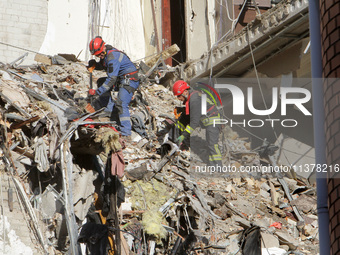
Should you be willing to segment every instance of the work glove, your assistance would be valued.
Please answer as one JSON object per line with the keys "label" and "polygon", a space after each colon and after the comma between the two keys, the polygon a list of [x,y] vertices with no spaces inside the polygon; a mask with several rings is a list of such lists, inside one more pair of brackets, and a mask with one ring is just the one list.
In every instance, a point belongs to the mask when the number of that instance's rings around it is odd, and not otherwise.
{"label": "work glove", "polygon": [[178,137],[176,141],[179,146],[182,142],[183,142],[185,138],[184,135],[182,135]]}
{"label": "work glove", "polygon": [[96,90],[95,89],[91,89],[88,91],[89,95],[93,95],[92,96],[96,94]]}
{"label": "work glove", "polygon": [[89,60],[87,68],[88,69],[92,67],[95,67],[97,63],[96,60],[92,59],[90,60]]}

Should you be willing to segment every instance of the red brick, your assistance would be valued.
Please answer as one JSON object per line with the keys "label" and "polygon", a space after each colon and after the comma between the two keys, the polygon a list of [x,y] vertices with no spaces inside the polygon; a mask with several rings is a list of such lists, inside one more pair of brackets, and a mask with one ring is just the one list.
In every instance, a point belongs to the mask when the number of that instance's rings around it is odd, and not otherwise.
{"label": "red brick", "polygon": [[322,1],[321,0],[319,4],[320,6],[320,14],[324,13],[325,9],[325,3]]}
{"label": "red brick", "polygon": [[328,35],[327,31],[326,26],[324,26],[321,32],[321,36],[324,41],[326,39]]}
{"label": "red brick", "polygon": [[[339,173],[333,172],[332,173],[332,177],[335,181],[336,180],[340,179],[340,177]],[[339,191],[338,192],[339,194]]]}
{"label": "red brick", "polygon": [[332,46],[328,48],[326,52],[325,52],[327,56],[327,60],[329,60],[333,58],[335,54],[335,48]]}
{"label": "red brick", "polygon": [[334,218],[330,218],[330,228],[332,232],[337,225],[338,223],[338,218],[336,217],[332,217]]}
{"label": "red brick", "polygon": [[331,63],[326,63],[324,67],[324,75],[326,78],[331,69],[330,64]]}
{"label": "red brick", "polygon": [[330,195],[330,203],[333,204],[334,204],[334,203],[338,197],[337,190],[336,188],[335,191],[334,189]]}
{"label": "red brick", "polygon": [[340,225],[338,225],[335,229],[335,233],[336,237],[340,237]]}
{"label": "red brick", "polygon": [[339,193],[340,183],[340,179],[334,179],[333,182],[334,187],[334,191],[338,192],[336,193],[339,194],[340,192]]}
{"label": "red brick", "polygon": [[[336,164],[340,163],[340,146],[337,146],[336,148],[335,146],[335,150],[334,148],[331,153],[332,161],[333,164],[338,163]],[[340,210],[340,202],[338,207],[339,207],[338,210],[339,208],[339,212]]]}
{"label": "red brick", "polygon": [[322,57],[322,63],[327,63],[329,59],[326,53],[328,51],[324,51],[326,52],[323,52]]}
{"label": "red brick", "polygon": [[334,180],[333,179],[329,179],[327,183],[328,191],[328,195],[334,188]]}
{"label": "red brick", "polygon": [[331,0],[327,0],[323,1],[325,2],[325,12],[328,12],[332,5],[333,5],[333,1]]}
{"label": "red brick", "polygon": [[339,94],[340,90],[340,81],[335,81],[335,84],[332,86],[332,90],[334,94]]}
{"label": "red brick", "polygon": [[329,17],[329,13],[330,12],[326,11],[323,16],[322,18],[324,26],[325,25],[327,25],[330,19]]}
{"label": "red brick", "polygon": [[330,72],[327,78],[338,78],[337,73],[337,71],[334,71]]}
{"label": "red brick", "polygon": [[336,71],[335,70],[340,66],[340,55],[336,56],[331,59],[331,66],[332,70]]}
{"label": "red brick", "polygon": [[333,253],[332,251],[332,254],[338,255],[340,251],[338,250],[339,244],[339,240],[338,240],[335,242],[334,243],[332,246],[332,250],[336,252],[337,253]]}
{"label": "red brick", "polygon": [[330,152],[327,156],[327,164],[331,164],[332,162],[332,158]]}
{"label": "red brick", "polygon": [[339,254],[339,249],[338,251],[339,243],[339,238],[337,241],[333,243],[332,247],[333,251],[336,251],[335,255],[338,254]]}
{"label": "red brick", "polygon": [[334,116],[334,120],[340,119],[340,105],[339,105],[335,108],[334,108],[332,112],[333,112]]}
{"label": "red brick", "polygon": [[325,98],[327,100],[333,96],[333,92],[335,95],[335,92],[333,91],[333,87],[328,85],[327,80],[326,80],[324,84]]}
{"label": "red brick", "polygon": [[[333,112],[329,112],[331,113],[327,116],[327,126],[330,127],[334,120],[334,116]],[[330,128],[327,128],[326,131],[326,136],[331,136]],[[327,133],[328,131],[328,135]]]}
{"label": "red brick", "polygon": [[327,147],[329,150],[329,152],[333,150],[335,146],[335,142],[333,138],[330,138],[328,143],[327,141]]}
{"label": "red brick", "polygon": [[336,239],[335,236],[335,232],[333,231],[331,231],[330,236],[330,243],[333,244]]}
{"label": "red brick", "polygon": [[337,96],[333,96],[328,102],[329,108],[330,111],[334,109],[339,103],[338,101],[338,97]]}
{"label": "red brick", "polygon": [[336,19],[333,18],[330,22],[326,25],[328,33],[332,33],[333,31],[333,30],[337,29]]}
{"label": "red brick", "polygon": [[331,7],[329,11],[330,19],[331,19],[338,15],[340,12],[340,7],[339,9],[340,3],[338,3]]}
{"label": "red brick", "polygon": [[328,38],[323,38],[322,45],[323,45],[323,49],[324,51],[328,49],[330,45],[329,42]]}
{"label": "red brick", "polygon": [[330,44],[332,45],[336,43],[339,39],[340,38],[339,34],[339,30],[338,29],[329,34],[330,40]]}

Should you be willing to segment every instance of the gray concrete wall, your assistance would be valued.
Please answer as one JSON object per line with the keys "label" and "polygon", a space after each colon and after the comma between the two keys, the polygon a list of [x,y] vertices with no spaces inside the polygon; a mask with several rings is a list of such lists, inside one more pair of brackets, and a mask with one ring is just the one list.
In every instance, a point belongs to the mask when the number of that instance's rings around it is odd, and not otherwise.
{"label": "gray concrete wall", "polygon": [[[48,1],[44,0],[1,0],[0,3],[0,62],[9,63],[26,53],[25,50],[14,48],[18,47],[31,50],[32,51],[39,51],[40,47],[44,40],[47,28],[48,14],[47,16],[48,6]],[[35,53],[30,53],[23,64],[32,62],[34,59]],[[5,43],[13,46],[3,45]]]}

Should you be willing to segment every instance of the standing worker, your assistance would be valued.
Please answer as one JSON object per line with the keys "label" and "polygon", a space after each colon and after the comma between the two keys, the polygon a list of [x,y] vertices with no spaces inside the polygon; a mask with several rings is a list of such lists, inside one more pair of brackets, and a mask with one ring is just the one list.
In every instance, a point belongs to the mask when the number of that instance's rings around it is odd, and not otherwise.
{"label": "standing worker", "polygon": [[[98,79],[98,90],[90,89],[89,92],[90,95],[99,95],[99,103],[101,107],[105,107],[104,111],[112,118],[116,118],[118,122],[122,136],[129,137],[131,136],[131,126],[129,108],[129,104],[132,98],[134,92],[139,86],[138,72],[135,66],[126,54],[111,46],[105,43],[99,35],[90,42],[89,47],[91,54],[100,58],[100,62],[96,62],[94,59],[90,60],[88,68],[95,66],[95,70],[106,70],[107,76],[102,78]],[[111,94],[115,91],[118,91],[118,96],[114,101]]]}
{"label": "standing worker", "polygon": [[[185,114],[190,116],[190,122],[185,127],[181,135],[177,139],[178,143],[180,144],[185,140],[189,138],[191,133],[199,126],[206,129],[206,140],[208,144],[209,158],[209,166],[222,166],[222,156],[219,147],[218,143],[220,130],[218,126],[214,126],[214,119],[220,119],[220,115],[216,106],[211,101],[207,99],[207,115],[202,116],[201,111],[202,107],[201,92],[196,90],[191,89],[189,85],[185,81],[179,80],[174,83],[173,88],[173,93],[185,106]],[[177,123],[179,127],[183,123]]]}

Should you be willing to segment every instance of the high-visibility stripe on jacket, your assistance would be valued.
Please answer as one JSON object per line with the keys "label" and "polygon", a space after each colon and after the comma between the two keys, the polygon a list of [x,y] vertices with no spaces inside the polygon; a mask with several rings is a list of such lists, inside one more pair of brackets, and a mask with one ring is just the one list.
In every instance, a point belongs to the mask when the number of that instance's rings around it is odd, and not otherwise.
{"label": "high-visibility stripe on jacket", "polygon": [[202,101],[201,97],[202,93],[198,91],[194,90],[190,90],[189,93],[186,103],[186,115],[190,114],[190,125],[187,125],[185,129],[184,136],[187,137],[200,125],[200,122],[204,126],[212,125],[214,119],[218,119],[221,117],[220,116],[214,103],[208,98],[207,101],[207,115],[202,115]]}

